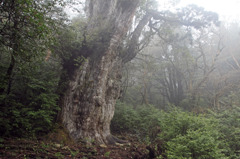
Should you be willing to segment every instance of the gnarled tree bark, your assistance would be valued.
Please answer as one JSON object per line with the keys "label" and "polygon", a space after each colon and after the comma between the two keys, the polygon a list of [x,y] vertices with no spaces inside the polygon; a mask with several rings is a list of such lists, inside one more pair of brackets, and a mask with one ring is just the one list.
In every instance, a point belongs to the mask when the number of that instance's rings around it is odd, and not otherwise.
{"label": "gnarled tree bark", "polygon": [[78,67],[74,67],[71,69],[67,68],[66,70],[70,76],[65,89],[60,100],[61,107],[60,118],[63,125],[69,132],[70,137],[75,141],[82,139],[88,141],[94,141],[100,144],[113,144],[121,141],[112,136],[110,132],[110,123],[114,114],[115,104],[120,92],[121,76],[121,68],[123,63],[117,50],[118,47],[121,43],[131,24],[134,14],[139,2],[138,0],[86,0],[86,11],[88,18],[88,23],[86,31],[86,39],[84,47],[79,51],[78,56],[84,56],[86,60]]}

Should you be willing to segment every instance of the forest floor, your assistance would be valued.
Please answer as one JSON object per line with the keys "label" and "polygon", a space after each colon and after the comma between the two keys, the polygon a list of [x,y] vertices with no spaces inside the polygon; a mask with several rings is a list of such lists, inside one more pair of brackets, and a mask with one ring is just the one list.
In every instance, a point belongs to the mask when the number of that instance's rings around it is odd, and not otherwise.
{"label": "forest floor", "polygon": [[76,158],[85,159],[147,159],[152,158],[146,145],[138,141],[137,138],[126,136],[123,138],[126,139],[130,142],[127,144],[121,144],[109,146],[101,145],[97,146],[95,145],[89,146],[83,143],[77,144],[79,145],[73,144],[61,144],[44,140],[20,139],[13,139],[11,138],[1,139],[0,144],[0,158],[3,159],[22,158],[20,159],[35,158],[42,158],[57,159],[61,158],[66,159]]}

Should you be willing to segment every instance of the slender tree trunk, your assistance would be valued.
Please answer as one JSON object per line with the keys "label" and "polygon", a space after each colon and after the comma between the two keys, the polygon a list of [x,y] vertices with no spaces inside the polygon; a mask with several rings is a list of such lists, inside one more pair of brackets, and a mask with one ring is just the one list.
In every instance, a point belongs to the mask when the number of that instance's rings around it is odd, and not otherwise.
{"label": "slender tree trunk", "polygon": [[7,90],[7,94],[9,94],[11,90],[12,84],[12,77],[13,71],[15,64],[15,59],[13,55],[11,55],[11,61],[7,71],[6,77],[8,82]]}
{"label": "slender tree trunk", "polygon": [[[11,55],[11,58],[10,63],[5,76],[4,77],[4,88],[3,86],[0,90],[0,94],[2,94],[6,93],[7,95],[10,94],[11,89],[12,85],[12,76],[15,64],[15,59],[13,55]],[[6,87],[5,85],[6,83]]]}
{"label": "slender tree trunk", "polygon": [[2,94],[6,92],[7,95],[10,94],[12,85],[13,77],[13,73],[15,66],[16,63],[15,56],[17,53],[19,49],[19,35],[16,33],[19,32],[19,13],[17,9],[16,8],[17,2],[16,4],[13,0],[12,5],[14,11],[14,15],[9,16],[9,19],[12,16],[13,16],[13,27],[12,34],[10,36],[11,38],[10,42],[10,46],[12,50],[12,52],[10,54],[10,63],[7,70],[6,74],[4,78],[4,84],[6,84],[6,88],[5,86],[1,89],[0,90],[0,94]]}
{"label": "slender tree trunk", "polygon": [[123,0],[86,0],[86,11],[89,18],[87,29],[87,34],[89,38],[87,41],[88,52],[85,54],[86,60],[80,67],[71,71],[71,76],[60,102],[62,110],[60,115],[61,121],[66,129],[69,131],[70,137],[76,141],[82,139],[89,141],[94,141],[100,144],[113,144],[120,141],[111,135],[110,130],[110,123],[114,114],[115,104],[119,96],[121,83],[122,60],[119,56],[117,49],[123,39],[123,37],[127,32],[132,20],[135,11],[138,4],[138,0],[131,1]]}

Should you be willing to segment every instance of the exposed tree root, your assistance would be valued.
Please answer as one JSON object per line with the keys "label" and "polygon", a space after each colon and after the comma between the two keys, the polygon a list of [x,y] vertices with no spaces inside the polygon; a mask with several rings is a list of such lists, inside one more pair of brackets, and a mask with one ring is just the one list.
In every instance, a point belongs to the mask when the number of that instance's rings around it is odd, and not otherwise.
{"label": "exposed tree root", "polygon": [[112,145],[116,145],[118,142],[119,144],[130,143],[128,141],[124,140],[122,140],[112,135],[109,135],[107,138],[107,144]]}

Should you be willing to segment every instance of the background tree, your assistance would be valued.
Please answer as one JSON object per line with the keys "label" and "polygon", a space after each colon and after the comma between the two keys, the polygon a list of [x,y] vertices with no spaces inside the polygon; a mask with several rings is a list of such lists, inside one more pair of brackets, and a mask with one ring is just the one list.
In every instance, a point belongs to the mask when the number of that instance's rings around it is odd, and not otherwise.
{"label": "background tree", "polygon": [[[198,50],[196,42],[198,37],[205,36],[210,36],[211,33],[204,33],[212,22],[218,26],[218,22],[213,18],[217,16],[212,13],[205,13],[202,8],[199,8],[195,6],[188,6],[175,14],[167,12],[165,14],[156,12],[151,10],[149,14],[153,15],[153,19],[149,22],[147,32],[153,39],[150,44],[146,49],[141,50],[141,52],[133,62],[135,66],[132,71],[135,72],[132,76],[137,76],[132,78],[132,80],[136,86],[140,88],[144,86],[139,86],[139,79],[144,81],[145,76],[141,77],[141,69],[137,69],[145,66],[147,62],[152,66],[147,72],[147,74],[152,75],[148,77],[148,82],[151,86],[151,89],[148,89],[148,98],[153,100],[148,102],[152,104],[160,103],[163,105],[170,103],[176,105],[180,105],[183,100],[189,98],[195,98],[194,91],[195,93],[199,92],[199,88],[205,83],[210,73],[207,69],[214,66],[211,62],[207,61],[205,55],[207,51],[206,48],[202,48],[201,52]],[[184,15],[191,11],[192,15],[203,14],[202,19],[195,19]],[[142,41],[147,41],[149,44],[149,38],[143,36],[140,44],[145,43]],[[127,100],[129,101],[130,92],[127,95]],[[202,65],[202,61],[205,61],[205,65]],[[135,94],[134,98],[136,99],[137,95]],[[207,19],[210,20],[207,24]],[[203,68],[205,71],[201,72]],[[190,97],[191,94],[194,97]]]}
{"label": "background tree", "polygon": [[58,97],[55,92],[56,84],[58,80],[59,73],[58,64],[48,57],[46,56],[51,54],[51,47],[54,42],[54,37],[57,32],[58,26],[63,22],[62,19],[58,21],[58,18],[63,18],[63,14],[61,12],[61,1],[47,1],[19,0],[11,1],[1,1],[0,12],[0,17],[1,21],[0,26],[0,48],[1,52],[0,57],[0,76],[0,99],[1,111],[0,115],[1,135],[13,135],[17,136],[34,135],[47,132],[51,128],[54,117],[58,108],[56,104],[56,101]]}

